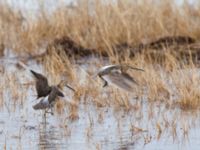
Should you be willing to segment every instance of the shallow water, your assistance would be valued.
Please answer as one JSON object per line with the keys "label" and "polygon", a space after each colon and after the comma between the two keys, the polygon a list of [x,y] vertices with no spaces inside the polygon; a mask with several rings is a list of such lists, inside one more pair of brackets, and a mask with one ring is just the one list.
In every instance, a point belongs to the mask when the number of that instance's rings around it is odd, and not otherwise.
{"label": "shallow water", "polygon": [[[0,88],[0,93],[1,97],[0,104],[0,149],[72,149],[79,149],[83,150],[94,149],[101,149],[105,150],[116,149],[144,149],[148,150],[177,149],[199,149],[200,143],[200,128],[199,112],[196,114],[185,113],[181,112],[179,108],[166,108],[165,104],[161,103],[150,103],[145,98],[137,100],[132,98],[131,101],[135,107],[139,107],[139,109],[133,109],[128,112],[122,107],[117,109],[112,106],[98,107],[88,100],[86,104],[82,100],[78,107],[78,119],[73,121],[69,118],[70,112],[70,106],[66,105],[62,114],[56,113],[53,116],[49,114],[45,121],[42,111],[35,111],[32,107],[36,102],[36,96],[33,83],[32,85],[33,79],[28,71],[16,67],[16,63],[19,61],[11,51],[7,50],[4,57],[1,59],[0,70],[0,80],[2,84]],[[25,17],[30,17],[37,12],[40,6],[32,0],[28,1],[21,0],[20,2],[15,0],[8,1],[10,5],[22,9],[25,13]],[[80,83],[84,83],[87,75],[84,71],[95,72],[94,61],[96,65],[107,63],[104,61],[99,63],[98,61],[92,60],[83,60],[79,62],[82,69],[78,68],[77,71],[80,75]],[[33,61],[29,61],[28,65],[35,70],[39,72],[44,72],[42,66]],[[45,6],[49,10],[53,11],[57,6],[54,0],[46,2],[44,8]],[[67,90],[66,91],[66,100],[70,100],[74,94]],[[11,81],[5,76],[14,77],[15,81]],[[16,94],[10,86],[11,86],[15,87]],[[4,86],[8,81],[9,85]],[[101,90],[104,92],[107,90],[103,89]],[[80,64],[84,62],[84,66]],[[161,131],[158,130],[160,126]]]}
{"label": "shallow water", "polygon": [[[153,149],[198,149],[200,144],[199,140],[200,136],[199,125],[199,113],[194,114],[181,112],[179,108],[167,108],[164,103],[158,102],[150,103],[145,98],[141,99],[134,99],[130,100],[135,109],[127,111],[122,107],[117,109],[112,106],[99,107],[90,101],[81,101],[78,107],[78,119],[74,120],[74,121],[70,119],[70,105],[65,106],[63,113],[55,113],[52,117],[49,113],[45,121],[42,111],[36,111],[31,107],[36,103],[34,86],[32,83],[33,79],[29,71],[17,68],[15,64],[18,60],[17,59],[12,62],[3,61],[4,73],[2,73],[1,80],[3,84],[5,79],[5,73],[9,76],[13,75],[15,80],[13,86],[16,87],[17,94],[13,98],[12,88],[9,88],[10,84],[2,89],[3,94],[2,99],[2,103],[0,109],[0,148],[13,149],[80,149],[84,150],[93,149],[103,149],[107,150],[114,149]],[[77,70],[81,76],[85,79],[84,74],[89,71],[88,69],[94,70],[91,65],[89,60],[84,62],[86,64],[80,66],[82,69]],[[29,67],[39,72],[43,72],[42,66],[33,61],[27,63]],[[69,90],[65,90],[66,100],[72,99],[73,95]],[[9,54],[4,57],[9,57],[13,55],[8,53]],[[29,83],[31,85],[25,85]],[[84,83],[84,81],[79,82]]]}

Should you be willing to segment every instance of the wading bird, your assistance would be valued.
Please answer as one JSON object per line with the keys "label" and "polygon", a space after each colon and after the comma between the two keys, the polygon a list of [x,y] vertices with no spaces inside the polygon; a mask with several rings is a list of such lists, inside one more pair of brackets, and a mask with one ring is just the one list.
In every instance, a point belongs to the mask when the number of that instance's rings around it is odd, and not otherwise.
{"label": "wading bird", "polygon": [[[41,97],[45,97],[50,94],[50,93],[52,89],[52,88],[53,87],[49,86],[47,78],[43,75],[32,70],[30,70],[33,75],[34,75],[36,83],[36,86],[35,86],[37,93],[37,99],[39,99]],[[63,83],[66,87],[67,87],[73,91],[75,91],[71,86],[67,85],[65,81],[62,81],[57,85],[60,89]],[[60,92],[56,93],[59,94],[57,95],[63,97],[63,94]]]}
{"label": "wading bird", "polygon": [[52,109],[55,103],[58,96],[63,97],[64,97],[64,94],[59,90],[64,86],[68,87],[70,89],[75,92],[75,91],[72,87],[68,85],[66,81],[62,80],[58,85],[54,86],[49,86],[47,78],[43,75],[34,71],[27,66],[27,65],[20,61],[19,60],[18,65],[19,65],[25,69],[29,70],[33,75],[35,79],[36,84],[35,86],[37,94],[37,99],[42,98],[39,103],[35,104],[33,107],[33,109],[37,110],[41,109],[45,109],[45,112],[44,114],[46,117],[46,113],[49,113],[48,110],[51,109],[51,114],[53,114],[53,110]]}
{"label": "wading bird", "polygon": [[56,101],[57,96],[64,97],[64,94],[58,89],[60,89],[64,86],[63,85],[67,87],[73,91],[75,91],[72,87],[66,84],[66,81],[62,81],[56,86],[49,86],[47,78],[43,75],[32,70],[30,70],[34,77],[35,77],[36,83],[36,84],[37,98],[38,99],[42,97],[44,97],[41,101],[33,106],[34,109],[37,110],[41,109],[45,109],[45,114],[44,114],[46,117],[46,113],[49,113],[48,110],[51,109],[51,114],[53,114],[53,110],[52,109]]}
{"label": "wading bird", "polygon": [[127,72],[128,69],[131,69],[139,71],[145,71],[142,69],[136,68],[125,64],[123,65],[108,65],[103,67],[99,69],[98,73],[95,75],[98,76],[104,81],[103,87],[104,87],[108,86],[108,82],[109,83],[116,85],[116,86],[130,92],[134,91],[133,90],[133,86],[134,84],[138,85],[138,84],[134,79],[134,78],[130,76]]}

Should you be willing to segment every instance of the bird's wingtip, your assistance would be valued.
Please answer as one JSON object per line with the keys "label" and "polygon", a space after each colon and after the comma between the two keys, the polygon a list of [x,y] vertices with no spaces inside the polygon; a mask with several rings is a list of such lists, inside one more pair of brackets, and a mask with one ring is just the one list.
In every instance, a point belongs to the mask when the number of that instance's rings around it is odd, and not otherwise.
{"label": "bird's wingtip", "polygon": [[37,73],[31,69],[30,68],[30,72],[34,75]]}

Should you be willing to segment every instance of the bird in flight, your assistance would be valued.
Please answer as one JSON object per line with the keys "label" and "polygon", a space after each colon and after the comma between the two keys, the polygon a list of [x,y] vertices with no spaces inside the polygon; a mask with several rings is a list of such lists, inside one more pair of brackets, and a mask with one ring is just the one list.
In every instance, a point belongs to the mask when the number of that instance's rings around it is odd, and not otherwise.
{"label": "bird in flight", "polygon": [[104,87],[108,86],[109,83],[114,85],[118,87],[127,91],[132,92],[133,90],[133,86],[134,84],[138,85],[138,84],[133,77],[132,77],[126,72],[130,69],[138,71],[145,71],[142,69],[137,68],[124,64],[120,65],[108,65],[101,68],[99,70],[95,76],[99,76],[102,80],[104,82],[103,87]]}
{"label": "bird in flight", "polygon": [[37,92],[37,99],[38,99],[42,97],[45,97],[41,99],[39,103],[36,104],[32,107],[36,110],[43,109],[45,109],[45,116],[47,112],[48,113],[49,113],[48,110],[51,109],[51,114],[53,114],[53,110],[52,109],[56,101],[56,99],[59,95],[59,97],[64,97],[64,94],[60,91],[60,87],[61,89],[63,85],[64,85],[70,89],[70,90],[75,91],[72,87],[67,84],[66,85],[66,81],[61,81],[58,85],[54,86],[49,86],[47,78],[43,75],[32,70],[29,71],[33,74],[36,83],[35,87]]}

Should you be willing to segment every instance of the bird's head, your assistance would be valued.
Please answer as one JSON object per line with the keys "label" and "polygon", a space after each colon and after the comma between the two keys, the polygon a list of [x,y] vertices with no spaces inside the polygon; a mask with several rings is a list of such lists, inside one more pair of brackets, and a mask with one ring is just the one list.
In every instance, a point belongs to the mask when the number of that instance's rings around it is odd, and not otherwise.
{"label": "bird's head", "polygon": [[57,86],[58,88],[63,89],[64,85],[65,86],[74,92],[75,92],[74,88],[72,88],[72,87],[68,85],[66,80],[61,80],[59,84]]}

